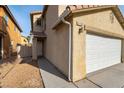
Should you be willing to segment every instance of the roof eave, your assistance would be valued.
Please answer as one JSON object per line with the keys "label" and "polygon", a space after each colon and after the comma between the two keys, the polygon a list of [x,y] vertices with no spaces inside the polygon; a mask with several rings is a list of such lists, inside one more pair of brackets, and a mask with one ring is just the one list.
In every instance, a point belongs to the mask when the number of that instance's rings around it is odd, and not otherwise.
{"label": "roof eave", "polygon": [[[95,8],[82,9],[68,12],[70,13],[68,14],[72,14],[72,15],[76,13],[86,12],[94,10],[99,10],[106,9],[110,9],[114,10],[116,14],[119,21],[119,22],[123,28],[124,30],[124,19],[122,13],[121,14],[120,10],[117,5],[107,5],[107,6],[93,7]],[[63,17],[63,15],[62,15],[58,18],[58,19],[54,25],[53,25],[52,29],[56,29],[57,26],[62,23],[61,18],[61,16]],[[65,15],[64,18],[68,16],[69,15]]]}
{"label": "roof eave", "polygon": [[112,10],[116,12],[114,12],[120,24],[121,24],[124,30],[124,19],[122,14],[119,8],[118,7],[118,6],[111,8],[114,9]]}
{"label": "roof eave", "polygon": [[67,10],[65,10],[60,16],[53,26],[52,25],[52,29],[56,29],[57,26],[62,23],[62,18],[64,18],[68,17],[71,13],[71,11]]}
{"label": "roof eave", "polygon": [[44,17],[48,8],[49,5],[44,5],[43,12],[42,13],[42,17]]}
{"label": "roof eave", "polygon": [[95,10],[108,9],[114,7],[116,7],[116,5],[104,5],[102,6],[89,8],[79,9],[80,10],[76,9],[78,10],[73,10],[72,13],[75,14],[73,13],[78,13],[90,11]]}
{"label": "roof eave", "polygon": [[[104,6],[91,8],[83,9],[75,10],[73,11],[68,8],[66,8],[66,9],[58,19],[52,27],[52,29],[56,29],[56,28],[60,23],[61,25],[62,20],[61,22],[61,17],[65,18],[66,17],[70,14],[80,13],[83,12],[95,10],[98,9],[96,10],[100,9],[98,10],[102,9],[106,9],[114,7],[111,5],[107,6]],[[68,12],[65,16],[65,11],[66,13],[68,10]]]}
{"label": "roof eave", "polygon": [[42,14],[42,12],[40,11],[34,11],[29,14],[35,14],[33,15],[38,14]]}
{"label": "roof eave", "polygon": [[21,28],[16,20],[10,10],[7,5],[3,5],[3,6],[6,10],[14,22],[15,24],[18,28],[20,32],[23,32]]}

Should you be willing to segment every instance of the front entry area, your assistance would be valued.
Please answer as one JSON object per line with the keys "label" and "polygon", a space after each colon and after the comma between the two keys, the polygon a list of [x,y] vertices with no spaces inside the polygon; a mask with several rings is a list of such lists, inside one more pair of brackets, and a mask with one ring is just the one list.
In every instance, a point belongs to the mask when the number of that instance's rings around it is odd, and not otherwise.
{"label": "front entry area", "polygon": [[100,36],[99,35],[87,34],[86,37],[86,72],[87,74],[101,69],[111,66],[116,64],[121,63],[121,41],[122,40],[113,38]]}
{"label": "front entry area", "polygon": [[37,56],[40,57],[42,56],[42,40],[38,41],[37,42]]}

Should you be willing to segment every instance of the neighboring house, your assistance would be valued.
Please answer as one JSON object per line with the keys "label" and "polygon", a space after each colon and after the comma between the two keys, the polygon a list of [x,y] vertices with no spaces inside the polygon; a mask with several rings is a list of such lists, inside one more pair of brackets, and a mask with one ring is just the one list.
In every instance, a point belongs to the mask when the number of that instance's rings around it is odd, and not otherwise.
{"label": "neighboring house", "polygon": [[25,36],[21,36],[21,45],[27,46],[28,44],[29,46],[29,42]]}
{"label": "neighboring house", "polygon": [[[37,35],[41,35],[40,33],[44,33],[47,35],[44,39],[42,43],[42,55],[45,57],[54,65],[66,76],[68,77],[69,81],[77,81],[84,78],[90,73],[119,63],[124,62],[124,20],[122,15],[118,7],[119,6],[109,5],[102,5],[104,6],[96,5],[74,5],[62,6],[52,5],[50,6],[46,5],[43,10],[41,20],[41,30],[39,29],[39,34]],[[36,49],[36,42],[35,41],[33,45]],[[36,50],[33,55],[37,56],[36,55]]]}
{"label": "neighboring house", "polygon": [[33,44],[32,49],[32,53],[33,55],[32,56],[34,60],[37,60],[37,56],[38,57],[42,56],[43,51],[42,50],[42,45],[43,41],[46,36],[45,35],[41,30],[41,20],[42,12],[38,11],[34,11],[36,12],[32,12],[30,15],[31,21],[31,35],[33,35],[32,44]]}
{"label": "neighboring house", "polygon": [[32,55],[32,45],[33,44],[29,43],[28,38],[30,39],[30,37],[21,36],[21,44],[18,44],[17,49],[17,55],[18,53],[17,57],[20,58],[31,57]]}
{"label": "neighboring house", "polygon": [[17,45],[20,44],[21,44],[21,34],[22,30],[15,19],[8,7],[5,5],[0,5],[0,51],[1,57],[5,58],[9,57],[13,55],[16,55],[17,49]]}

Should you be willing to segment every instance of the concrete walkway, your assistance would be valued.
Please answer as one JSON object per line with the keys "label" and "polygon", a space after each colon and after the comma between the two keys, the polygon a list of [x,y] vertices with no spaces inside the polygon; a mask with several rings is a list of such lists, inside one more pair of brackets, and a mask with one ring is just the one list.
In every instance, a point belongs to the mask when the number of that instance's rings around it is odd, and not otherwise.
{"label": "concrete walkway", "polygon": [[122,65],[122,63],[106,68],[92,73],[88,75],[87,74],[87,78],[74,83],[72,82],[68,82],[64,75],[59,72],[56,68],[45,59],[43,58],[39,59],[38,61],[40,68],[41,73],[44,83],[45,87],[50,88],[48,87],[57,88],[77,88],[75,87],[80,88],[101,88],[99,87],[104,88],[124,88],[124,62]]}
{"label": "concrete walkway", "polygon": [[43,58],[42,58],[38,60],[38,65],[39,63],[40,70],[44,83],[45,87],[48,88],[75,88],[76,86],[72,83],[65,80],[67,80],[65,76],[60,73],[56,68],[45,59]]}
{"label": "concrete walkway", "polygon": [[46,88],[98,88],[98,86],[97,86],[91,82],[86,79],[84,80],[82,80],[78,82],[72,83],[73,82],[68,82],[66,77],[62,74],[49,62],[44,58],[40,58],[38,61],[38,62],[40,69],[41,74],[43,79],[44,84]]}

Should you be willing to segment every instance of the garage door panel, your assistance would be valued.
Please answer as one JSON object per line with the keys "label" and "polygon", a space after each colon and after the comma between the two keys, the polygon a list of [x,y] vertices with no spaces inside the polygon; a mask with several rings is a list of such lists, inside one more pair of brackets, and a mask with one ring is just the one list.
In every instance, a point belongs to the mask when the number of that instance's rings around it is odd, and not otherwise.
{"label": "garage door panel", "polygon": [[86,67],[87,73],[88,73],[101,69],[106,67],[111,66],[113,65],[121,62],[121,41],[120,39],[116,39],[104,37],[94,35],[88,34],[86,36]]}

